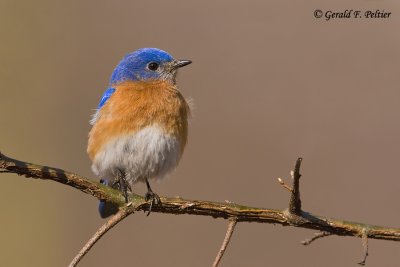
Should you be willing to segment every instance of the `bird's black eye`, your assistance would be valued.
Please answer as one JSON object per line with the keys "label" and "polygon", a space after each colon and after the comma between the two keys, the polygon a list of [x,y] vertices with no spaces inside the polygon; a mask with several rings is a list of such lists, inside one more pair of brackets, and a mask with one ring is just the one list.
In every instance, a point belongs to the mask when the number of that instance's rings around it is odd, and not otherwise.
{"label": "bird's black eye", "polygon": [[156,71],[159,67],[159,64],[155,62],[150,62],[148,65],[148,69],[152,71]]}

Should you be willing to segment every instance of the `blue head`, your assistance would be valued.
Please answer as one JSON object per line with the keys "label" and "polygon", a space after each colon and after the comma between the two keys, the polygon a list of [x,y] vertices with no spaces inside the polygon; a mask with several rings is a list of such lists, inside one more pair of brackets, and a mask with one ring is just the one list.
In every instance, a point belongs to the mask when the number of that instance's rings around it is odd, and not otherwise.
{"label": "blue head", "polygon": [[175,79],[178,68],[182,67],[191,63],[191,60],[175,60],[171,55],[164,51],[156,48],[142,48],[126,55],[120,62],[115,69],[111,77],[110,85],[115,85],[127,81],[139,81],[162,80],[166,80],[175,83]]}

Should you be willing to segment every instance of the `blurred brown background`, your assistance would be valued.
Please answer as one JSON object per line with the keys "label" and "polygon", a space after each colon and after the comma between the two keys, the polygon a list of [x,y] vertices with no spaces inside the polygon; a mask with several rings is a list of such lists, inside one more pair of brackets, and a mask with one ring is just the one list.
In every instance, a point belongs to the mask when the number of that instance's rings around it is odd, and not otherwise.
{"label": "blurred brown background", "polygon": [[[287,178],[297,156],[304,157],[301,189],[304,209],[317,214],[381,225],[399,227],[400,93],[399,87],[400,5],[397,1],[323,1],[251,1],[247,2],[217,1],[195,4],[184,1],[149,1],[145,4],[128,1],[11,1],[0,0],[0,47],[1,113],[0,148],[3,153],[19,159],[66,169],[95,179],[85,152],[90,117],[107,85],[112,70],[124,54],[142,47],[157,47],[167,51],[177,58],[192,59],[194,63],[180,72],[179,85],[184,95],[194,99],[196,107],[190,130],[189,145],[177,170],[170,178],[152,186],[160,195],[219,201],[227,200],[259,207],[286,208],[289,194],[277,184],[276,177]],[[104,221],[98,217],[96,199],[71,188],[52,182],[35,180],[2,174],[1,179],[0,266],[66,266],[80,248]],[[148,217],[139,212],[126,220],[106,235],[82,261],[81,266],[210,266],[224,237],[227,222],[206,217],[153,214]],[[356,266],[362,255],[361,240],[354,238],[328,237],[306,248],[299,241],[313,235],[314,231],[262,224],[239,224],[221,266],[328,266]],[[367,266],[398,266],[400,247],[396,242],[371,240]],[[329,21],[313,18],[314,9],[341,11],[347,9],[392,11],[389,19],[340,19]],[[141,183],[135,190],[142,194],[146,189]]]}

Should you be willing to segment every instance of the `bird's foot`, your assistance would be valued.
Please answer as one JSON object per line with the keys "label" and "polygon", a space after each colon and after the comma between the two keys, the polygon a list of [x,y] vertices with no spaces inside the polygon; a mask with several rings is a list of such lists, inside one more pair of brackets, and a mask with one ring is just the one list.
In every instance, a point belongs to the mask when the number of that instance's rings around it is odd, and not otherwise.
{"label": "bird's foot", "polygon": [[145,196],[145,200],[150,202],[149,210],[148,211],[147,216],[149,216],[152,210],[154,204],[155,205],[159,205],[161,204],[161,200],[159,196],[151,190],[148,190],[148,191]]}
{"label": "bird's foot", "polygon": [[123,193],[125,201],[125,203],[128,203],[128,189],[131,193],[132,191],[132,189],[130,185],[126,179],[126,176],[124,172],[120,170],[117,176],[117,178],[112,185],[113,188],[118,189]]}

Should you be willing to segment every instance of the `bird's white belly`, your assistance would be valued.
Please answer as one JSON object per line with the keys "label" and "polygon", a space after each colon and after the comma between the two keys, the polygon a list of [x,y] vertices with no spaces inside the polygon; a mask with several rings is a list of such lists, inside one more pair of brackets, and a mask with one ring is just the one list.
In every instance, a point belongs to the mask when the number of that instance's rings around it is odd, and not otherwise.
{"label": "bird's white belly", "polygon": [[180,143],[177,137],[166,134],[160,126],[156,125],[152,125],[144,128],[136,133],[118,137],[106,144],[96,156],[93,161],[92,168],[95,174],[102,178],[113,182],[119,170],[125,171],[127,181],[132,184],[140,180],[155,178],[160,179],[176,167],[179,161],[181,155]]}

